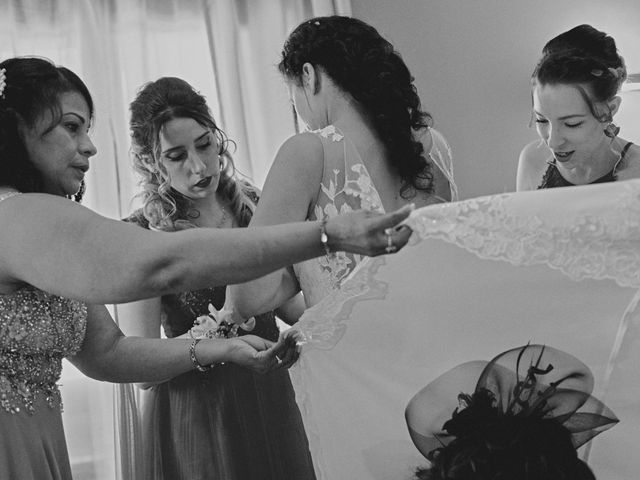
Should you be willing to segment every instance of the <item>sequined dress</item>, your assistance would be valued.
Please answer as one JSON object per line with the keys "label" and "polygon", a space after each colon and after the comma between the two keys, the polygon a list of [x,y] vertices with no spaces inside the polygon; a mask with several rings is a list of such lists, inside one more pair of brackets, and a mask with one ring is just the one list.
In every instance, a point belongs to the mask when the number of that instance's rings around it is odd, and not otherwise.
{"label": "sequined dress", "polygon": [[[276,371],[262,375],[231,364],[225,364],[205,373],[193,371],[151,388],[143,408],[143,436],[146,479],[182,480],[215,479],[226,480],[307,480],[315,478],[305,432],[287,371]],[[207,313],[209,303],[220,309],[225,301],[225,287],[216,287],[162,297],[162,325],[167,337],[174,337],[185,333],[191,328],[196,317]],[[250,333],[275,341],[279,333],[273,313],[256,316],[256,328]],[[127,219],[146,227],[146,222],[139,213]]]}
{"label": "sequined dress", "polygon": [[[73,355],[80,350],[86,330],[86,306],[79,302],[47,293],[27,285],[10,294],[0,294],[0,479],[24,480],[71,480],[71,472],[61,416],[62,405],[57,382],[61,376],[62,358]],[[0,201],[8,198],[11,194],[0,195]]]}

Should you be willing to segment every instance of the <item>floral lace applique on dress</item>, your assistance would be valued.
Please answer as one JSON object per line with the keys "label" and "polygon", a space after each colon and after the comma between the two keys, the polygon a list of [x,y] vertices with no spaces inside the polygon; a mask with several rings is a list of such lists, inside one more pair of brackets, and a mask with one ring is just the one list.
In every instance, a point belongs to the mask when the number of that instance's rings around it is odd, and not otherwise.
{"label": "floral lace applique on dress", "polygon": [[[311,220],[334,216],[360,209],[384,213],[383,205],[377,190],[366,168],[354,146],[335,126],[331,125],[319,130],[313,131],[320,139],[323,145],[325,157],[323,177],[318,197]],[[332,291],[339,287],[340,283],[346,278],[363,259],[362,255],[339,252],[321,257],[294,266],[308,305],[312,305]]]}

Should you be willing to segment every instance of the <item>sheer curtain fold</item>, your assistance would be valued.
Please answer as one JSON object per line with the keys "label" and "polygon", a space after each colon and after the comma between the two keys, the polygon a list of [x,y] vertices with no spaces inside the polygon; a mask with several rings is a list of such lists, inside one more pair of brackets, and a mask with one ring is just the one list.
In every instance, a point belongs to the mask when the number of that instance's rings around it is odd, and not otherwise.
{"label": "sheer curtain fold", "polygon": [[203,0],[205,12],[204,19],[207,28],[220,101],[220,120],[223,127],[238,146],[234,156],[239,171],[249,177],[259,186],[263,184],[271,162],[280,144],[294,132],[293,117],[290,110],[287,91],[276,68],[284,40],[292,29],[305,19],[319,15],[342,14],[351,14],[350,1],[315,0],[311,1],[273,0],[266,2],[246,0]]}
{"label": "sheer curtain fold", "polygon": [[[84,204],[105,216],[117,219],[125,217],[135,206],[136,179],[132,171],[129,158],[128,105],[141,85],[162,76],[178,76],[188,81],[205,96],[218,122],[237,146],[235,156],[238,170],[261,186],[278,146],[296,131],[286,90],[276,68],[282,44],[290,31],[305,19],[316,15],[351,14],[350,0],[138,0],[0,0],[0,59],[23,55],[41,56],[72,69],[86,82],[94,98],[96,113],[91,136],[98,149],[87,177],[88,189]],[[139,394],[130,384],[116,388],[87,379],[67,363],[63,375],[63,395],[67,400],[65,423],[74,474],[81,479],[143,478],[136,461],[141,445],[137,429]],[[117,432],[114,439],[112,427],[115,423]],[[111,310],[117,320],[117,308]],[[114,463],[114,454],[121,457]]]}

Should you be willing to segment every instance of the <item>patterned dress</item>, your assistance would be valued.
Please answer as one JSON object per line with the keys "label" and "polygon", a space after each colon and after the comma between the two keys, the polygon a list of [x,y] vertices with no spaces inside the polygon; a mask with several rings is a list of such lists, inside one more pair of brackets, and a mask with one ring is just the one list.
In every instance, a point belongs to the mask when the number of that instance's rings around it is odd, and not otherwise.
{"label": "patterned dress", "polygon": [[[192,371],[151,388],[143,408],[143,438],[146,479],[182,480],[216,479],[225,480],[307,480],[315,478],[307,441],[288,372],[281,370],[262,375],[232,364],[218,365],[209,372]],[[209,302],[219,310],[224,304],[226,287],[216,287],[162,297],[162,323],[165,334],[170,338],[186,333],[192,326],[197,317],[208,313]],[[279,333],[274,313],[256,316],[256,328],[249,333],[276,341]],[[149,225],[139,212],[128,219],[144,227]]]}
{"label": "patterned dress", "polygon": [[[354,144],[334,126],[331,125],[314,132],[322,143],[324,154],[323,176],[317,200],[309,220],[332,216],[358,209],[364,209],[384,213],[384,208],[378,191],[367,169]],[[330,433],[322,430],[315,419],[313,406],[321,405],[328,406],[348,400],[333,392],[327,396],[322,391],[331,392],[330,384],[315,381],[329,372],[319,372],[314,367],[313,355],[315,351],[303,350],[303,354],[290,371],[296,394],[296,400],[301,411],[311,450],[317,479],[360,478],[388,478],[375,472],[356,477],[344,472],[334,477],[327,477],[324,459],[323,447],[327,442],[340,450],[343,443]],[[342,289],[342,285],[365,259],[362,255],[340,252],[312,259],[293,266],[308,307],[312,307],[334,292],[350,295]],[[449,182],[452,200],[457,200],[457,192],[453,177],[451,151],[445,140],[439,132],[430,128],[431,148],[427,153],[434,169],[439,168]],[[340,335],[344,330],[344,324],[335,328],[315,319],[314,315],[305,314],[294,328],[301,330],[311,343]],[[341,365],[340,370],[354,385],[367,378],[367,372],[360,378],[352,377],[352,365]],[[361,418],[369,406],[361,405],[352,413],[364,422],[377,422],[376,417]],[[348,448],[342,452],[348,457],[357,453]],[[338,314],[330,308],[324,312],[329,316]],[[343,463],[334,463],[333,468],[340,471]],[[355,345],[355,352],[361,346]],[[350,433],[357,434],[355,429]]]}
{"label": "patterned dress", "polygon": [[[63,357],[75,355],[80,349],[86,332],[86,307],[83,303],[47,293],[31,286],[26,285],[13,293],[0,296],[0,479],[28,480],[71,480],[71,472],[61,416],[62,403],[57,383],[60,377]],[[0,202],[12,195],[0,195]]]}
{"label": "patterned dress", "polygon": [[[380,196],[364,163],[354,144],[332,124],[322,129],[314,131],[322,143],[324,151],[324,163],[323,176],[318,197],[312,214],[307,220],[315,220],[361,209],[384,213],[384,209]],[[341,283],[356,267],[363,259],[362,255],[341,252],[337,252],[327,256],[320,257],[303,262],[294,266],[294,271],[298,279],[308,307],[314,305],[332,291],[338,288]],[[442,135],[434,129],[429,129],[432,141],[430,151],[426,152],[434,168],[439,168],[449,182],[452,200],[457,200],[457,190],[453,178],[451,150]]]}

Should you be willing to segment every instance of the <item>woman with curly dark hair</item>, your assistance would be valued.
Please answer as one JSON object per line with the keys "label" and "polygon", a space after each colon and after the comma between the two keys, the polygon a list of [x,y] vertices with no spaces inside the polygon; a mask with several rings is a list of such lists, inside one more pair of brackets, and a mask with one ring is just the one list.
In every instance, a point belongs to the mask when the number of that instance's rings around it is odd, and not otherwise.
{"label": "woman with curly dark hair", "polygon": [[[398,52],[375,28],[357,19],[339,16],[313,18],[299,25],[285,42],[279,68],[289,89],[291,101],[299,117],[311,131],[294,135],[282,145],[267,177],[261,202],[251,225],[268,225],[303,220],[327,219],[338,213],[360,208],[378,212],[388,211],[412,202],[418,207],[457,198],[453,181],[450,150],[442,135],[431,127],[431,116],[423,111],[411,74]],[[238,317],[245,317],[272,309],[302,289],[307,306],[314,305],[332,290],[336,289],[361,260],[362,256],[337,254],[324,257],[231,289]],[[395,249],[389,240],[388,252]]]}
{"label": "woman with curly dark hair", "polygon": [[621,99],[618,94],[627,74],[625,63],[618,51],[613,38],[589,25],[583,24],[575,27],[550,40],[543,49],[543,54],[532,75],[532,97],[534,121],[540,139],[527,145],[520,154],[517,176],[517,190],[528,190],[607,182],[640,177],[640,147],[618,136],[619,129],[612,121],[621,104]]}
{"label": "woman with curly dark hair", "polygon": [[[264,376],[229,363],[204,372],[189,372],[162,383],[139,385],[150,389],[145,401],[142,429],[146,478],[165,479],[223,478],[233,480],[297,478],[302,480],[315,478],[305,434],[288,373],[283,369]],[[140,178],[142,206],[128,220],[148,229],[172,232],[192,228],[242,228],[248,225],[258,200],[258,189],[237,176],[229,150],[229,140],[213,119],[204,97],[181,78],[164,77],[143,86],[130,106],[133,165]],[[248,332],[273,341],[277,340],[279,333],[273,310],[257,316],[242,327],[215,323],[209,315],[211,307],[221,309],[225,300],[225,286],[217,286],[139,301],[119,308],[119,317],[125,333],[137,336],[160,338],[161,325],[168,338],[191,338],[207,328],[216,337],[242,337]],[[295,309],[290,300],[287,311]],[[303,302],[298,296],[292,300]]]}

